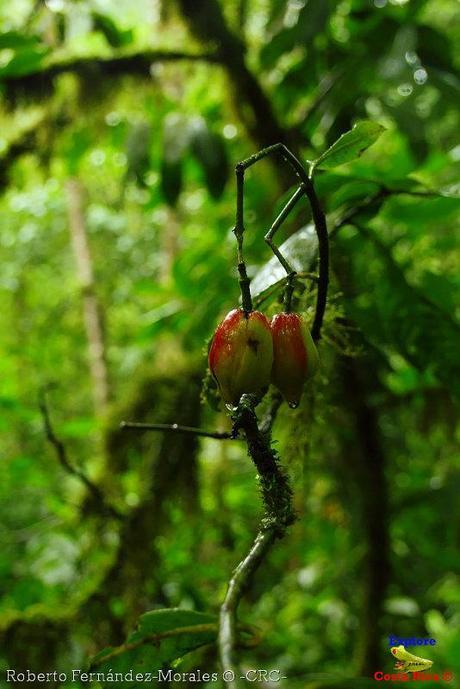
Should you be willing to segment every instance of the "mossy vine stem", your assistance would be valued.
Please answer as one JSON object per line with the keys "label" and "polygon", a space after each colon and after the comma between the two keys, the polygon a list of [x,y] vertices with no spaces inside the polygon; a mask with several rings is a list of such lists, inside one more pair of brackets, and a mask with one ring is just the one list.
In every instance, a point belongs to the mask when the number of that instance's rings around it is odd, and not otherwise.
{"label": "mossy vine stem", "polygon": [[258,533],[249,552],[236,568],[229,582],[227,592],[220,611],[219,640],[220,658],[228,689],[236,689],[239,685],[239,673],[235,653],[238,606],[245,591],[249,586],[253,576],[275,540],[283,537],[287,528],[297,519],[292,504],[292,491],[288,477],[280,464],[278,455],[271,445],[271,428],[280,404],[279,395],[273,396],[265,419],[259,424],[255,409],[261,399],[254,395],[242,395],[239,403],[232,416],[233,424],[233,433],[237,434],[242,431],[245,436],[249,454],[257,470],[259,483],[265,510]]}

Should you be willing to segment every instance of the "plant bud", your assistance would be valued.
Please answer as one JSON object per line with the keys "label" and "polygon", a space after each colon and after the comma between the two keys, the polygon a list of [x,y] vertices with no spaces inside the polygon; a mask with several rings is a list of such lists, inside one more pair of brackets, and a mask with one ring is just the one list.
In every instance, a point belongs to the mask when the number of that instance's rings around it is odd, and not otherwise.
{"label": "plant bud", "polygon": [[209,367],[219,386],[222,397],[228,405],[236,406],[244,393],[256,393],[269,385],[273,359],[273,345],[270,325],[266,317],[258,311],[253,311],[248,314],[243,309],[233,309],[217,328],[209,352]]}
{"label": "plant bud", "polygon": [[271,325],[274,353],[274,360],[271,380],[284,396],[290,407],[295,408],[299,404],[305,381],[315,372],[319,365],[318,353],[305,320],[301,314],[295,313],[279,313],[272,318]]}

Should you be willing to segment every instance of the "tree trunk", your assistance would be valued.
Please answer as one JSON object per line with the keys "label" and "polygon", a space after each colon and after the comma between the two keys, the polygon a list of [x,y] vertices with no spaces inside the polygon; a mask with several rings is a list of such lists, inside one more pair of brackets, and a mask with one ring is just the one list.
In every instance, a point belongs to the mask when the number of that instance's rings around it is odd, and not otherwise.
{"label": "tree trunk", "polygon": [[[350,408],[354,418],[356,444],[347,454],[352,480],[358,491],[360,521],[365,543],[365,552],[362,569],[363,592],[359,631],[355,655],[359,675],[368,676],[379,668],[380,659],[381,621],[388,582],[390,577],[390,565],[388,488],[385,473],[385,455],[383,450],[377,414],[369,399],[373,386],[369,384],[368,373],[364,373],[356,360],[350,359],[345,362],[343,368],[343,382]],[[362,369],[369,369],[369,361],[362,363]]]}
{"label": "tree trunk", "polygon": [[97,296],[89,244],[87,236],[86,225],[83,207],[83,187],[79,180],[74,178],[67,181],[66,188],[68,203],[68,218],[72,247],[76,262],[78,278],[80,282],[83,302],[83,313],[88,345],[89,363],[93,389],[94,405],[97,414],[102,415],[106,410],[109,399],[109,381],[106,360],[105,342],[102,313]]}

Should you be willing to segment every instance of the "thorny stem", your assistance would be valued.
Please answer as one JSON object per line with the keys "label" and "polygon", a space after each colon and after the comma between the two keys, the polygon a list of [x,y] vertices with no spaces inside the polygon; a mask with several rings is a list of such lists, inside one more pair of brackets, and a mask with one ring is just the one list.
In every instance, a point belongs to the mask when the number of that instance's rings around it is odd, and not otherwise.
{"label": "thorny stem", "polygon": [[267,415],[259,426],[255,408],[260,400],[254,395],[243,395],[233,416],[233,432],[243,431],[247,440],[248,452],[256,467],[265,510],[259,531],[249,552],[236,568],[229,582],[227,593],[220,612],[219,643],[220,657],[223,671],[230,671],[235,677],[226,682],[228,689],[236,689],[238,685],[238,675],[235,654],[237,619],[237,611],[241,598],[251,582],[253,576],[270,548],[277,538],[282,538],[286,530],[296,519],[292,503],[292,492],[287,475],[280,465],[278,455],[271,445],[270,431],[281,402],[279,396],[274,394]]}
{"label": "thorny stem", "polygon": [[243,208],[244,200],[244,169],[236,165],[237,194],[236,211],[236,219],[235,226],[233,231],[237,240],[237,254],[239,281],[243,308],[246,313],[252,312],[252,300],[250,290],[250,280],[247,275],[243,254],[244,217],[244,212]]}
{"label": "thorny stem", "polygon": [[289,311],[292,294],[291,290],[293,277],[289,277],[294,272],[289,264],[272,242],[273,235],[303,194],[307,196],[310,205],[319,246],[319,274],[315,315],[312,327],[312,336],[315,341],[320,340],[321,329],[326,305],[329,276],[329,243],[326,219],[315,191],[313,181],[309,176],[303,166],[293,153],[283,143],[277,143],[262,150],[236,165],[237,191],[237,201],[236,224],[234,230],[238,245],[238,267],[240,278],[240,285],[244,311],[249,304],[252,308],[252,302],[249,290],[249,284],[242,252],[244,230],[243,209],[243,199],[244,177],[245,170],[264,158],[272,154],[280,154],[291,167],[300,180],[301,184],[279,215],[265,238],[278,258],[288,274],[288,282],[285,298],[285,306]]}

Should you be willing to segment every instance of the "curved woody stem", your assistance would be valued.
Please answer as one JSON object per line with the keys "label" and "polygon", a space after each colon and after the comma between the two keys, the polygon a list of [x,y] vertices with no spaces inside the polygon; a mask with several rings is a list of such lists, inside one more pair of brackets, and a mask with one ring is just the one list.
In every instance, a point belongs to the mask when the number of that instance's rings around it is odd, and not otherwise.
{"label": "curved woody stem", "polygon": [[288,277],[285,299],[285,308],[289,311],[294,282],[295,272],[272,241],[274,235],[304,193],[308,199],[311,210],[319,247],[319,273],[315,315],[312,327],[312,336],[315,341],[319,340],[326,306],[329,277],[329,242],[326,219],[315,190],[313,181],[295,155],[283,143],[277,143],[262,150],[237,164],[235,169],[237,182],[237,201],[236,222],[234,230],[238,245],[238,269],[243,308],[246,312],[252,309],[252,303],[243,252],[244,221],[243,215],[244,175],[247,169],[269,155],[278,154],[290,165],[301,183],[279,215],[266,235],[265,239],[287,273]]}

